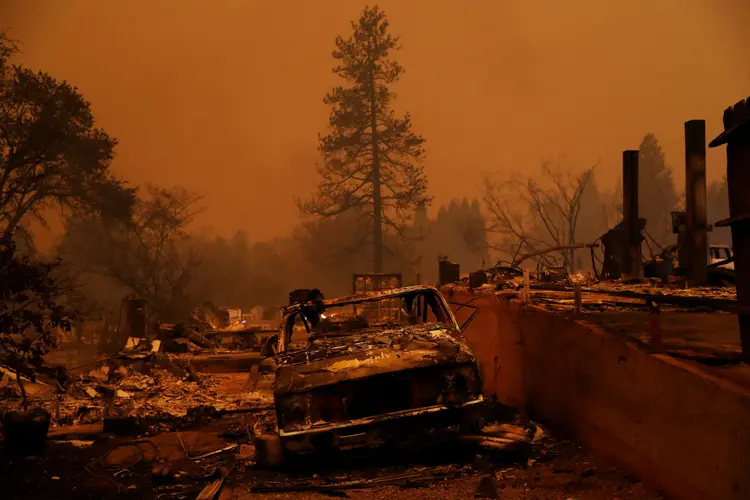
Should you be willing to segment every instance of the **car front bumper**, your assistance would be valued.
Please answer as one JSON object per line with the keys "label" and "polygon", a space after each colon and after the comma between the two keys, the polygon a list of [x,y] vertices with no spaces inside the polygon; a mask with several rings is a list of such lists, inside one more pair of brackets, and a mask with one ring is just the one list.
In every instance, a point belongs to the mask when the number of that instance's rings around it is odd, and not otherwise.
{"label": "car front bumper", "polygon": [[485,403],[481,395],[479,398],[460,405],[450,407],[439,405],[397,412],[334,424],[325,424],[297,431],[279,431],[282,447],[287,453],[302,454],[334,449],[343,450],[361,448],[373,448],[392,442],[397,442],[405,438],[415,438],[431,431],[439,431],[476,422],[481,415]]}

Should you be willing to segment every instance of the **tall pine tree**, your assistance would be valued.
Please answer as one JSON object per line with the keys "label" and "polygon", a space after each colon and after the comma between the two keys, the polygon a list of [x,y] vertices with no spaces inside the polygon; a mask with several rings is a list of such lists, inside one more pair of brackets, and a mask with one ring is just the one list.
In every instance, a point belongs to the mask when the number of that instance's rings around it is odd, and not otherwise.
{"label": "tall pine tree", "polygon": [[655,135],[650,133],[644,137],[639,149],[639,215],[647,219],[646,230],[649,235],[659,246],[664,247],[673,241],[671,221],[671,211],[677,210],[678,198],[672,175],[672,171],[666,162],[664,153]]}
{"label": "tall pine tree", "polygon": [[389,57],[391,52],[399,48],[399,38],[391,35],[385,13],[376,6],[366,7],[358,22],[352,22],[353,34],[347,38],[337,37],[333,57],[338,63],[332,71],[345,80],[347,86],[337,86],[325,97],[324,102],[332,107],[329,120],[330,134],[320,138],[319,148],[325,161],[318,171],[320,178],[316,194],[309,200],[297,204],[304,214],[322,218],[334,218],[350,210],[362,210],[373,247],[373,272],[383,272],[383,226],[401,233],[416,207],[429,201],[427,194],[427,181],[421,163],[424,153],[424,138],[412,132],[412,125],[409,113],[399,118],[390,107],[395,96],[390,87],[404,72],[403,67]]}

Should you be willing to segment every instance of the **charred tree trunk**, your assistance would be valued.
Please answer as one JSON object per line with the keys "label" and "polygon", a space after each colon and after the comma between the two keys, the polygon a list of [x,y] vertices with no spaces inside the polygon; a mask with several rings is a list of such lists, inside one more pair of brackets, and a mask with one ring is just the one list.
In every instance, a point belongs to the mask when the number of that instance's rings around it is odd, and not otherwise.
{"label": "charred tree trunk", "polygon": [[373,195],[373,247],[374,254],[373,271],[376,273],[382,273],[382,213],[379,148],[377,129],[377,118],[376,85],[374,72],[370,72],[370,104],[372,136],[372,173]]}
{"label": "charred tree trunk", "polygon": [[638,188],[639,151],[623,151],[623,226],[627,240],[626,241],[627,254],[622,267],[622,274],[627,278],[639,278],[643,276],[642,268],[641,245],[642,240],[639,213]]}

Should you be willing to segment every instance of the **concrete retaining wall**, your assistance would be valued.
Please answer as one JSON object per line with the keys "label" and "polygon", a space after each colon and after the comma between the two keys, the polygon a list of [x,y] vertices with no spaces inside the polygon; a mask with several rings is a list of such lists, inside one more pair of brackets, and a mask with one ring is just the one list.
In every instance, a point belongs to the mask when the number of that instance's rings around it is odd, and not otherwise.
{"label": "concrete retaining wall", "polygon": [[532,306],[524,306],[518,301],[489,296],[479,298],[457,292],[452,299],[462,302],[469,300],[482,311],[466,331],[467,340],[477,355],[484,376],[486,392],[497,396],[501,402],[519,407],[531,416],[568,432],[599,455],[609,459],[673,499],[749,499],[750,492],[750,393],[733,383],[712,377],[683,362],[665,356],[651,355],[622,339],[601,331],[596,326],[574,321]]}

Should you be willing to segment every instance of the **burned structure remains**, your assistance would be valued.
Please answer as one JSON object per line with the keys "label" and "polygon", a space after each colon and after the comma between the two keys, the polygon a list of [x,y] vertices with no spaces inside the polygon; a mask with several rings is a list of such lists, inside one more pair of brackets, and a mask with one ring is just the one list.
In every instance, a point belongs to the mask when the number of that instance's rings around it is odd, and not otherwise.
{"label": "burned structure remains", "polygon": [[461,337],[461,330],[445,299],[438,290],[430,286],[413,286],[329,300],[318,297],[294,303],[286,308],[278,343],[274,393],[281,446],[286,453],[301,453],[346,448],[369,447],[415,439],[426,431],[470,428],[477,421],[483,400],[480,375],[475,358]]}

